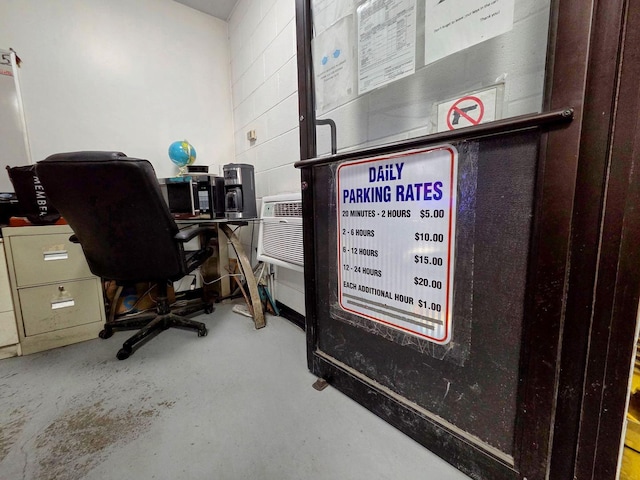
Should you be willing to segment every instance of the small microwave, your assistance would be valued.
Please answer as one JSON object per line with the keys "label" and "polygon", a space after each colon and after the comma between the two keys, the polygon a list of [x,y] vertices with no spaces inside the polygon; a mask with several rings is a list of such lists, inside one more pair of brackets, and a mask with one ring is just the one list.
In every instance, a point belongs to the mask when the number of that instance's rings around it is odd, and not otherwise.
{"label": "small microwave", "polygon": [[221,218],[225,216],[225,200],[224,177],[207,174],[191,174],[181,177],[175,177],[159,179],[162,192],[171,213],[176,216],[198,216],[202,218]]}

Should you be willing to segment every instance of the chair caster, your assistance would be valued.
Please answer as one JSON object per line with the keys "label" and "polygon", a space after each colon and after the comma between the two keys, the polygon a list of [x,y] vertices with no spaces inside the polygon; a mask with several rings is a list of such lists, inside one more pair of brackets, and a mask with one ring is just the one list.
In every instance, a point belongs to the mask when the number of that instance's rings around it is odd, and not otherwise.
{"label": "chair caster", "polygon": [[214,312],[213,304],[209,303],[204,306],[204,313],[206,314],[210,314]]}
{"label": "chair caster", "polygon": [[110,338],[113,334],[113,330],[110,328],[105,328],[99,332],[99,338],[104,339]]}
{"label": "chair caster", "polygon": [[198,337],[203,337],[208,335],[208,331],[206,327],[203,327],[198,330]]}
{"label": "chair caster", "polygon": [[131,355],[132,351],[127,349],[123,349],[125,348],[119,350],[116,356],[118,360],[123,360],[127,359]]}

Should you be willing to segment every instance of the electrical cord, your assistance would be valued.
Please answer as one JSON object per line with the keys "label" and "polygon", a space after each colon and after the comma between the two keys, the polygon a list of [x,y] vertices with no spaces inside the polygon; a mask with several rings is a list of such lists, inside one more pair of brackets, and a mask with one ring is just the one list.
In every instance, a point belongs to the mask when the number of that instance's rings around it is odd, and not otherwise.
{"label": "electrical cord", "polygon": [[244,275],[240,273],[236,274],[228,274],[221,276],[218,278],[208,282],[206,281],[205,280],[202,274],[198,268],[198,273],[204,285],[211,285],[220,281],[225,278],[230,277],[244,277]]}

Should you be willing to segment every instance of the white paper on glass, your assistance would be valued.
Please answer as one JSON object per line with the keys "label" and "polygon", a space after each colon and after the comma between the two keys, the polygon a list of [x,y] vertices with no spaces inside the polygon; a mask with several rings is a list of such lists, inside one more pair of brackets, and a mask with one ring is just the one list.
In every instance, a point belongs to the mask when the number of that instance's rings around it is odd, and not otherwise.
{"label": "white paper on glass", "polygon": [[355,12],[355,7],[354,0],[312,0],[311,5],[312,6],[314,35],[319,35],[334,24],[339,20]]}
{"label": "white paper on glass", "polygon": [[445,145],[440,147],[354,161],[341,164],[336,173],[337,189],[338,303],[343,310],[439,344],[446,344],[451,340],[453,324],[452,312],[455,247],[458,152],[453,146]]}
{"label": "white paper on glass", "polygon": [[320,114],[345,103],[356,96],[355,87],[354,31],[353,20],[353,15],[349,15],[338,21],[319,35],[314,38],[312,43],[315,81],[316,112]]}
{"label": "white paper on glass", "polygon": [[447,56],[507,32],[513,28],[514,10],[514,0],[425,0],[425,64],[429,64]]}
{"label": "white paper on glass", "polygon": [[414,73],[415,69],[416,41],[416,0],[370,0],[357,7],[358,33],[358,93],[362,94]]}

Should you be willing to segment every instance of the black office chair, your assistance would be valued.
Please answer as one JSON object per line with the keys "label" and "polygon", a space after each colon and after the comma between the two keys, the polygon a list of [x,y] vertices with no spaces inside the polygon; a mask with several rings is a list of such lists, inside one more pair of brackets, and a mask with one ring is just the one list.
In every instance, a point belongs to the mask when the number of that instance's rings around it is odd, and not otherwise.
{"label": "black office chair", "polygon": [[[167,284],[183,277],[203,263],[214,252],[209,243],[216,233],[212,227],[196,227],[180,231],[170,213],[163,197],[152,165],[146,160],[130,158],[119,152],[73,152],[53,155],[37,163],[36,171],[48,197],[74,231],[71,240],[80,243],[92,273],[105,279],[116,281],[119,286],[141,282],[157,282],[156,312],[122,319],[114,319],[115,305],[111,305],[110,314],[100,338],[109,338],[115,330],[141,329],[125,342],[116,357],[121,360],[128,358],[139,345],[161,331],[173,327],[197,330],[198,336],[207,336],[207,329],[204,323],[194,321],[180,316],[204,309],[207,314],[212,311],[211,303],[203,303],[172,314],[167,295]],[[204,237],[200,251],[184,252],[184,244],[199,235]]]}

